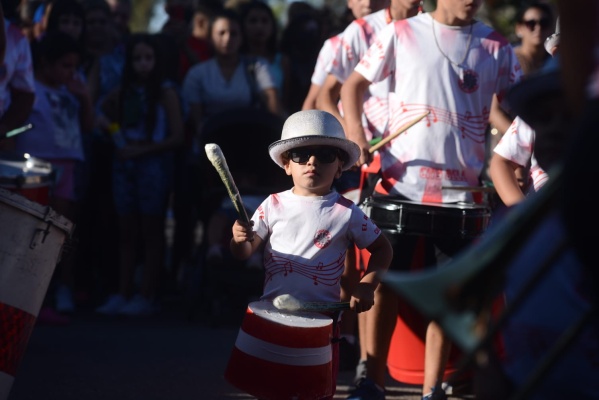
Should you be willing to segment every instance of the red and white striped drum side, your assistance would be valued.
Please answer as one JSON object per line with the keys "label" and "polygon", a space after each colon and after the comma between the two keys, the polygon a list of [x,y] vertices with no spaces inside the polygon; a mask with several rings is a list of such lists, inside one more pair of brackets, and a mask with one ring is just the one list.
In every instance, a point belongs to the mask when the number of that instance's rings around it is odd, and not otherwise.
{"label": "red and white striped drum side", "polygon": [[67,219],[58,214],[49,207],[41,205],[13,192],[0,188],[0,271],[0,400],[7,400],[17,370],[24,353],[56,265],[60,259],[64,242],[73,230],[73,224]]}
{"label": "red and white striped drum side", "polygon": [[289,313],[276,309],[270,301],[257,301],[249,304],[233,350],[225,372],[225,378],[233,385],[247,393],[264,400],[309,399],[314,400],[332,396],[332,319],[321,314],[309,312]]}

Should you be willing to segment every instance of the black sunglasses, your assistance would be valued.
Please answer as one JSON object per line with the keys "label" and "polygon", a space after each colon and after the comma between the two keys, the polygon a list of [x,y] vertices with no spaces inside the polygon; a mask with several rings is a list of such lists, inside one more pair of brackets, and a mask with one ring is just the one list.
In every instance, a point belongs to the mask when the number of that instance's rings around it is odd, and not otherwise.
{"label": "black sunglasses", "polygon": [[547,18],[543,18],[539,20],[532,19],[530,20],[525,20],[521,22],[531,31],[535,30],[536,25],[539,25],[541,29],[545,29],[549,28],[551,24],[551,20]]}
{"label": "black sunglasses", "polygon": [[303,147],[292,149],[288,151],[288,156],[290,160],[296,163],[303,164],[307,162],[313,154],[318,161],[324,164],[328,164],[333,162],[339,157],[340,159],[340,150],[336,148],[323,146],[324,147]]}

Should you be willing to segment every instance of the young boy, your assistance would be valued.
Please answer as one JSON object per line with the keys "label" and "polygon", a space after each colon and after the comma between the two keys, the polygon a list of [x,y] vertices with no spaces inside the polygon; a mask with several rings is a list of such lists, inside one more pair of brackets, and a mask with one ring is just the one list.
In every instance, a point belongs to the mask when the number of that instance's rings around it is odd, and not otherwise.
{"label": "young boy", "polygon": [[[289,294],[302,301],[338,302],[340,298],[340,279],[344,269],[345,254],[349,243],[353,242],[360,248],[365,248],[372,254],[367,270],[351,297],[351,309],[357,312],[368,311],[374,305],[374,295],[379,283],[378,272],[386,271],[391,261],[393,252],[390,244],[381,231],[354,203],[331,189],[334,179],[339,178],[343,171],[353,166],[360,156],[360,150],[356,144],[346,139],[342,126],[332,114],[318,110],[304,110],[291,115],[284,124],[281,139],[269,146],[270,157],[293,178],[294,186],[289,190],[269,196],[255,212],[250,223],[237,220],[232,227],[233,236],[230,246],[233,256],[239,259],[248,259],[255,251],[263,251],[265,278],[262,300],[272,300],[281,294]],[[337,371],[335,358],[338,353],[334,345],[333,352],[333,382],[335,386]]]}

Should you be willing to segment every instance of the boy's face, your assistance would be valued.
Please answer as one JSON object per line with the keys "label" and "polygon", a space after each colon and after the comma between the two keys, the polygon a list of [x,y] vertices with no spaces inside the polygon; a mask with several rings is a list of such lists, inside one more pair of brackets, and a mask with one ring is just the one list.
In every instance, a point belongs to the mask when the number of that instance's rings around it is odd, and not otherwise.
{"label": "boy's face", "polygon": [[324,146],[310,146],[306,147],[300,147],[290,150],[287,155],[284,166],[286,173],[292,177],[294,184],[294,193],[301,196],[323,196],[330,192],[333,181],[341,176],[342,173],[343,161],[339,158],[340,150],[334,147]]}

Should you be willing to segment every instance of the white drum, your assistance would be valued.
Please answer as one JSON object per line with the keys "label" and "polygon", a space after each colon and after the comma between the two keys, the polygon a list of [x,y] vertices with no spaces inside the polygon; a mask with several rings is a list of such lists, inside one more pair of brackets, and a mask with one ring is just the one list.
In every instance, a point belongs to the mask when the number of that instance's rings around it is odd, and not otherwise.
{"label": "white drum", "polygon": [[13,192],[0,188],[0,263],[0,400],[7,399],[18,367],[24,353],[56,265],[60,259],[63,246],[71,234],[74,227],[72,222],[53,211],[50,207],[41,205]]}

